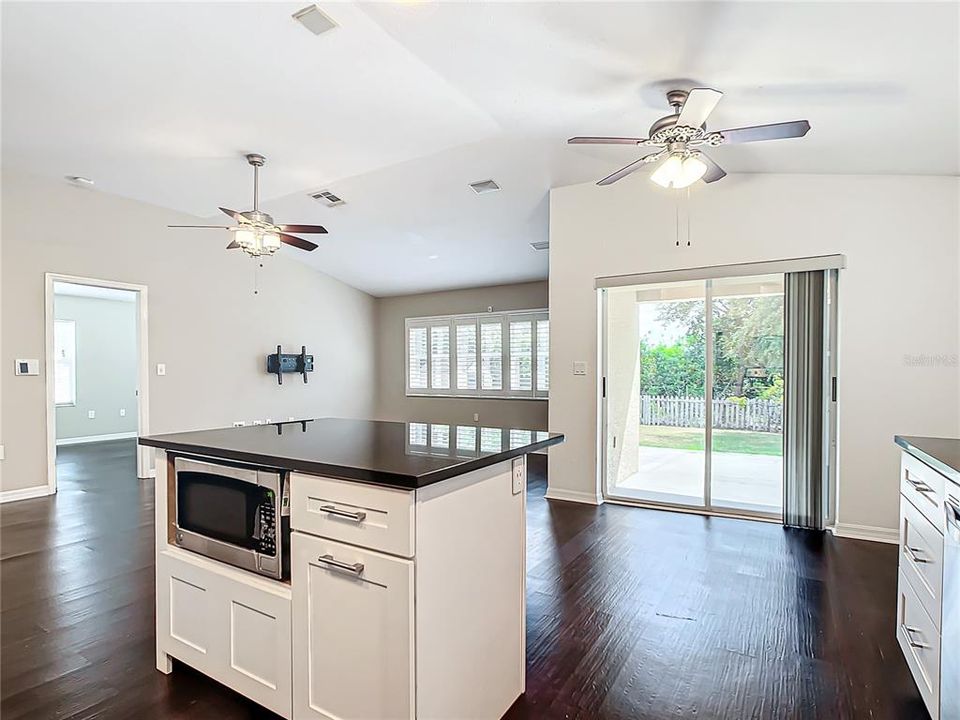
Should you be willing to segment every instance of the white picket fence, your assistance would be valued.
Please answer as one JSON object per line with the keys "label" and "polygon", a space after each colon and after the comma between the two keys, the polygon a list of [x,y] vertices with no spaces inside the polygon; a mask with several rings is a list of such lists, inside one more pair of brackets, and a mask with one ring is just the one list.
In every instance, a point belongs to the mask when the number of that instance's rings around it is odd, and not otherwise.
{"label": "white picket fence", "polygon": [[[744,403],[724,399],[712,401],[713,409],[713,427],[721,429],[735,429],[768,432],[782,432],[783,408],[782,403],[772,400],[749,399]],[[705,403],[703,398],[683,397],[641,396],[640,425],[647,425],[701,428],[705,426]]]}

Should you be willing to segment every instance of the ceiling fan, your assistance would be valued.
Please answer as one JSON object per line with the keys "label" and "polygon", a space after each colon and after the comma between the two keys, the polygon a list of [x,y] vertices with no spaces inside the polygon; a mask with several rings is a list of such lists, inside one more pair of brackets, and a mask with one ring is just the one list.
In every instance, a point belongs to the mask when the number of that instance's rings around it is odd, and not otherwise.
{"label": "ceiling fan", "polygon": [[234,235],[226,249],[240,248],[252,257],[257,257],[273,255],[283,243],[308,251],[314,251],[319,245],[291,234],[289,232],[304,233],[328,233],[324,227],[317,225],[293,224],[276,224],[270,215],[259,210],[259,168],[265,164],[266,160],[264,156],[257,154],[247,154],[246,159],[254,170],[253,210],[241,212],[222,207],[218,208],[224,213],[234,219],[238,224],[233,226],[201,225],[170,225],[169,228],[188,228],[227,229]]}
{"label": "ceiling fan", "polygon": [[709,88],[695,88],[689,91],[673,90],[666,93],[667,101],[674,109],[674,113],[659,119],[651,126],[648,138],[626,137],[573,137],[568,140],[568,144],[602,144],[631,145],[660,148],[655,152],[646,155],[599,181],[598,186],[610,185],[646,165],[663,160],[651,175],[651,180],[664,187],[684,188],[701,179],[708,184],[724,178],[727,173],[698,148],[805,136],[811,127],[807,120],[800,120],[717,131],[708,131],[705,124],[708,117],[723,96],[722,92]]}

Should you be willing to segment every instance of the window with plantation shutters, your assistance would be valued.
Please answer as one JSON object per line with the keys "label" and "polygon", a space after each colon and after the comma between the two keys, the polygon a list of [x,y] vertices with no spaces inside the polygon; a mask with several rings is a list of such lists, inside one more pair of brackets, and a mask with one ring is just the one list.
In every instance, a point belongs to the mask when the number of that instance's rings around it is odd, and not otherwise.
{"label": "window with plantation shutters", "polygon": [[[406,395],[508,398],[546,398],[549,388],[549,319],[546,311],[516,311],[512,312],[418,318],[408,318],[405,323],[407,368],[406,373]],[[451,443],[460,438],[450,438]]]}

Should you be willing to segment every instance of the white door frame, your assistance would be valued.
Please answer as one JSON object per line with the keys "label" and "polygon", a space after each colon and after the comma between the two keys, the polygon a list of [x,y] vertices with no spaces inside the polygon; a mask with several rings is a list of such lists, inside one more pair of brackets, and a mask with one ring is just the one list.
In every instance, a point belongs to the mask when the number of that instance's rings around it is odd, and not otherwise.
{"label": "white door frame", "polygon": [[[55,305],[54,283],[59,282],[130,291],[137,293],[137,317],[138,377],[137,383],[138,417],[138,436],[149,434],[149,374],[148,351],[148,289],[146,285],[47,272],[45,276],[45,358],[47,458],[47,484],[50,495],[57,491],[56,462],[56,414],[53,366]],[[155,470],[151,467],[152,455],[149,448],[137,445],[137,477],[153,477]]]}

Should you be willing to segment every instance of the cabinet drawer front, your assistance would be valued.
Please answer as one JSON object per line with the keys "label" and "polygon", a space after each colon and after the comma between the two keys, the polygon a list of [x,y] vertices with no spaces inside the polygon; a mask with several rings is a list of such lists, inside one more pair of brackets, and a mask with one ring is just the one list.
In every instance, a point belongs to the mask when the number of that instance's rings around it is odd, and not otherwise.
{"label": "cabinet drawer front", "polygon": [[917,594],[903,572],[900,572],[898,584],[897,637],[905,658],[932,720],[938,720],[939,715],[940,659],[940,638],[939,631],[925,610]]}
{"label": "cabinet drawer front", "polygon": [[412,557],[414,553],[414,492],[294,473],[291,480],[291,525],[296,530],[405,557]]}
{"label": "cabinet drawer front", "polygon": [[412,718],[414,713],[413,562],[295,532],[292,539],[292,580],[294,607],[293,633],[294,681],[293,716],[298,719],[321,718],[328,720],[399,720]]}
{"label": "cabinet drawer front", "polygon": [[927,612],[938,628],[940,624],[943,557],[943,538],[926,517],[905,498],[901,496],[900,555],[899,567],[910,582]]}
{"label": "cabinet drawer front", "polygon": [[944,477],[907,453],[901,453],[901,477],[900,482],[901,494],[905,497],[930,520],[933,525],[942,535],[944,522],[943,503],[945,490],[944,485],[946,481]]}

